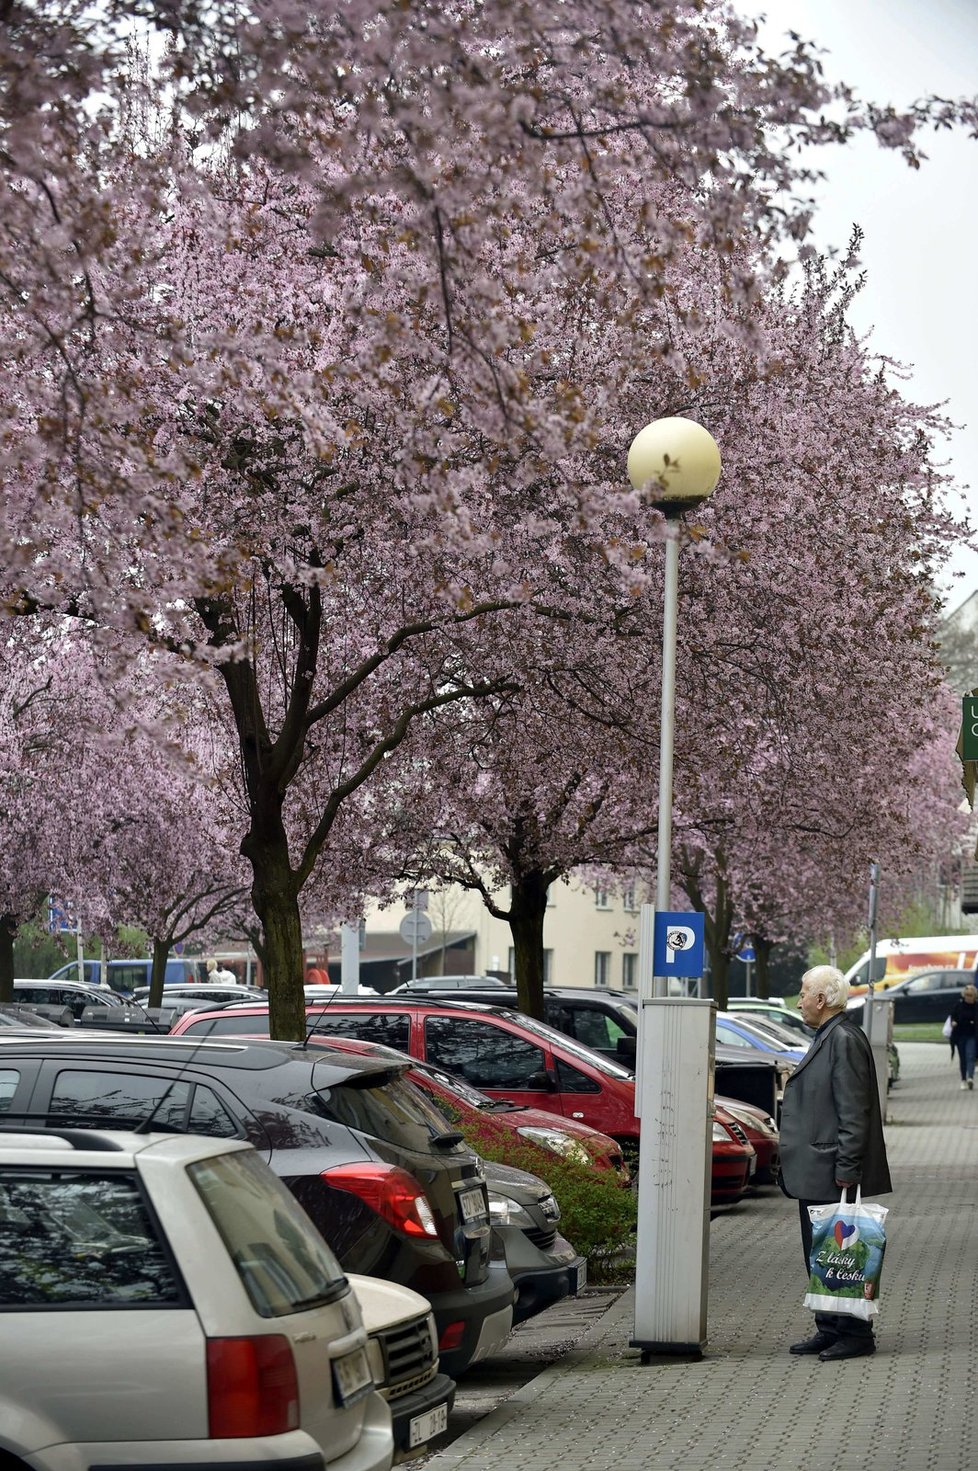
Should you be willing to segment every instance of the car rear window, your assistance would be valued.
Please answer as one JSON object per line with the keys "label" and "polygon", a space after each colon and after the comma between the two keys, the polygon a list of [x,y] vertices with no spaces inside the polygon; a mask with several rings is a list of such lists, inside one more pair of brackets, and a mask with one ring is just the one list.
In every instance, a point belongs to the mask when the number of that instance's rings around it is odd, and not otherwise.
{"label": "car rear window", "polygon": [[300,1206],[255,1153],[243,1151],[214,1156],[190,1166],[187,1171],[226,1247],[255,1311],[262,1317],[281,1317],[336,1300],[349,1289],[340,1263]]}
{"label": "car rear window", "polygon": [[317,1107],[326,1118],[375,1138],[398,1144],[417,1152],[430,1153],[432,1137],[446,1134],[445,1121],[417,1086],[399,1075],[388,1075],[383,1082],[368,1086],[358,1080],[316,1091]]}
{"label": "car rear window", "polygon": [[132,1308],[185,1306],[186,1297],[175,1268],[144,1201],[135,1173],[0,1166],[0,1304],[9,1309],[60,1309],[73,1307]]}

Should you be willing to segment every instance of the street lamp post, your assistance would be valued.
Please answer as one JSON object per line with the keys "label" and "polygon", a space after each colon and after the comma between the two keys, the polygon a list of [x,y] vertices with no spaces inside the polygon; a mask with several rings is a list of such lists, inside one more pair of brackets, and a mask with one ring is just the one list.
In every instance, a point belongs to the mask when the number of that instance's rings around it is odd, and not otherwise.
{"label": "street lamp post", "polygon": [[[636,1078],[636,1112],[641,1119],[636,1256],[635,1346],[642,1349],[644,1362],[653,1354],[701,1354],[706,1336],[707,1279],[710,1177],[712,1153],[712,1098],[714,1015],[712,1002],[667,996],[668,976],[654,974],[650,942],[655,931],[648,905],[644,908],[640,930],[641,999]],[[679,540],[679,521],[683,514],[709,498],[722,470],[719,449],[709,432],[691,419],[672,417],[651,422],[636,435],[628,454],[628,475],[633,487],[666,517],[663,617],[656,897],[656,912],[666,914],[670,910]]]}

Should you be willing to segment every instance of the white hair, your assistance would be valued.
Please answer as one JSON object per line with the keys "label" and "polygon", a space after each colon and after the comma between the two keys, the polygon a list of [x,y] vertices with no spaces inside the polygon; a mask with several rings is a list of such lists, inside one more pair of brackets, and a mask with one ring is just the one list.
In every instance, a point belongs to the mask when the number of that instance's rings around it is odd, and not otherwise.
{"label": "white hair", "polygon": [[820,989],[825,999],[826,1008],[830,1010],[844,1009],[849,998],[849,983],[837,967],[829,965],[818,965],[807,970],[802,977],[802,983],[808,981]]}

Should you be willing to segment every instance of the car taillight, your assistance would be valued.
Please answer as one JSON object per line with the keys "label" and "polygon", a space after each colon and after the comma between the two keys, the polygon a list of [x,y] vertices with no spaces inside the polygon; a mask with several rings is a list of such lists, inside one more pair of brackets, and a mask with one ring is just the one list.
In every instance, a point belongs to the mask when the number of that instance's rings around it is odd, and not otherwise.
{"label": "car taillight", "polygon": [[392,1165],[364,1163],[343,1165],[324,1171],[322,1177],[330,1186],[354,1194],[397,1229],[410,1236],[436,1237],[438,1233],[431,1207],[419,1182],[407,1171]]}
{"label": "car taillight", "polygon": [[446,1325],[441,1334],[439,1341],[439,1350],[443,1352],[455,1350],[461,1346],[464,1337],[465,1327],[464,1321],[456,1321]]}
{"label": "car taillight", "polygon": [[206,1356],[209,1428],[210,1439],[276,1436],[297,1428],[300,1422],[298,1382],[291,1346],[284,1335],[208,1339]]}

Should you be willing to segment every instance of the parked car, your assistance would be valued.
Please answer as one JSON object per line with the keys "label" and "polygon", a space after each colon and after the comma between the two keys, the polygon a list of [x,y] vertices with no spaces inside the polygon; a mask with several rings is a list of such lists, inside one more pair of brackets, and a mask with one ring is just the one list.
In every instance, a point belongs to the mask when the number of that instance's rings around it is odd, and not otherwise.
{"label": "parked car", "polygon": [[455,1381],[439,1371],[438,1338],[433,1314],[427,1299],[403,1286],[374,1277],[350,1273],[347,1278],[359,1302],[368,1339],[368,1354],[375,1384],[391,1410],[394,1443],[399,1459],[418,1455],[446,1429],[455,1394]]}
{"label": "parked car", "polygon": [[35,1010],[28,1005],[2,1003],[0,1007],[0,1027],[7,1029],[26,1030],[58,1030],[59,1024],[42,1013]]}
{"label": "parked car", "polygon": [[57,1126],[153,1128],[247,1139],[285,1182],[329,1242],[345,1269],[395,1280],[427,1296],[435,1313],[442,1369],[453,1378],[478,1359],[501,1347],[511,1330],[514,1288],[503,1263],[493,1262],[488,1202],[480,1161],[448,1130],[433,1140],[428,1120],[419,1117],[415,1095],[402,1082],[403,1067],[327,1048],[263,1041],[187,1042],[168,1038],[90,1036],[72,1031],[42,1042],[0,1032],[0,1104],[9,1119],[45,1119]]}
{"label": "parked car", "polygon": [[816,1031],[806,1023],[799,1012],[788,1007],[782,1003],[756,998],[729,998],[726,1010],[730,1012],[743,1013],[745,1019],[749,1021],[752,1017],[773,1021],[785,1029],[797,1033],[800,1038],[810,1041]]}
{"label": "parked car", "polygon": [[[506,1267],[516,1289],[513,1317],[514,1326],[559,1301],[578,1294],[586,1284],[586,1262],[556,1229],[562,1212],[548,1184],[525,1170],[483,1159],[481,1163],[487,1185],[490,1219],[502,1245]],[[307,1045],[389,1060],[405,1068],[404,1081],[416,1090],[419,1086],[418,1070],[410,1058],[389,1048],[354,1038],[324,1038],[312,1036]],[[420,1088],[421,1112],[427,1115],[433,1139],[444,1138],[445,1123],[452,1127],[457,1121],[445,1118],[426,1089]]]}
{"label": "parked car", "polygon": [[751,1177],[751,1185],[776,1183],[780,1161],[780,1139],[778,1127],[773,1117],[754,1105],[738,1100],[725,1098],[716,1100],[740,1126],[756,1156],[756,1167]]}
{"label": "parked car", "polygon": [[562,1212],[553,1193],[545,1182],[529,1172],[497,1162],[484,1161],[491,1217],[494,1229],[502,1242],[507,1268],[517,1290],[517,1298],[514,1308],[514,1325],[524,1322],[559,1301],[578,1295],[587,1284],[587,1269],[585,1260],[558,1230]]}
{"label": "parked car", "polygon": [[240,1140],[50,1129],[41,1135],[3,1125],[0,1139],[0,1462],[37,1471],[65,1471],[78,1467],[216,1466],[347,1471],[389,1471],[393,1452],[389,1409],[374,1387],[360,1307],[334,1254],[255,1150]]}
{"label": "parked car", "polygon": [[[546,987],[544,993],[545,1020],[548,1025],[633,1072],[636,1058],[639,998],[635,992],[605,987],[582,987]],[[720,1043],[715,1047],[715,1079],[717,1092],[753,1103],[768,1112],[776,1109],[781,1083],[775,1061],[756,1055],[748,1057],[743,1051]],[[468,991],[463,999],[518,1009],[518,996],[514,987],[495,992]]]}
{"label": "parked car", "polygon": [[[390,996],[376,1002],[337,997],[323,1007],[307,1008],[312,1036],[319,1032],[337,1036],[355,1036],[384,1044],[460,1077],[488,1095],[588,1124],[615,1139],[632,1168],[637,1165],[639,1125],[635,1115],[635,1081],[630,1072],[553,1029],[512,1010],[463,1001],[442,1001]],[[211,1014],[203,1013],[181,1018],[173,1032],[186,1037],[244,1035],[254,1032],[257,1015],[267,1014],[267,1008],[240,1008]],[[714,1187],[725,1203],[731,1194],[731,1155],[743,1147],[728,1131],[719,1136],[714,1132]],[[735,1172],[743,1177],[741,1189],[746,1188],[749,1162],[745,1155],[737,1160]]]}
{"label": "parked car", "polygon": [[407,993],[452,992],[504,988],[507,984],[497,977],[486,975],[472,975],[451,974],[439,976],[418,977],[405,981],[388,994],[396,995]]}
{"label": "parked car", "polygon": [[611,1137],[576,1120],[500,1099],[493,1099],[462,1080],[431,1065],[414,1061],[409,1077],[428,1094],[432,1102],[449,1122],[466,1120],[482,1134],[504,1148],[509,1141],[523,1152],[528,1148],[573,1159],[580,1164],[614,1172],[625,1186],[629,1180],[629,1172],[620,1145]]}
{"label": "parked car", "polygon": [[[139,986],[149,986],[152,972],[152,958],[115,959],[103,962],[85,960],[84,965],[87,980],[90,975],[101,986],[106,986],[123,996],[131,996]],[[164,985],[191,983],[200,980],[199,968],[203,962],[172,956],[166,960]],[[61,967],[48,979],[53,980],[78,980],[78,964],[76,960]]]}
{"label": "parked car", "polygon": [[[259,988],[237,984],[199,983],[181,983],[165,985],[164,1006],[171,1007],[175,1001],[192,1001],[200,1003],[201,1008],[236,1002],[267,1001],[267,993]],[[146,1005],[152,989],[149,985],[140,985],[133,991],[133,1001]]]}
{"label": "parked car", "polygon": [[72,1021],[78,1020],[87,1007],[97,1008],[100,1012],[112,1009],[121,1010],[122,1002],[120,997],[107,988],[64,980],[15,979],[13,985],[15,999],[22,1000],[25,1004],[55,1008],[61,1013],[67,1009],[70,1013]]}
{"label": "parked car", "polygon": [[[890,986],[886,992],[887,1001],[893,1006],[894,1024],[930,1022],[943,1023],[961,996],[964,986],[974,983],[974,971],[961,969],[941,969],[922,972]],[[850,997],[847,1008],[861,1020],[865,1005],[865,995]]]}
{"label": "parked car", "polygon": [[[502,1244],[506,1267],[516,1289],[513,1317],[514,1326],[569,1296],[575,1296],[586,1286],[586,1262],[558,1231],[561,1210],[548,1184],[526,1170],[483,1159],[482,1166],[486,1181],[491,1222]],[[429,1118],[433,1137],[443,1136],[446,1123],[453,1128],[459,1120],[443,1113],[420,1077],[420,1067],[404,1054],[355,1038],[311,1038],[309,1047],[324,1045],[356,1055],[386,1058],[406,1067],[405,1081],[420,1090],[426,1114],[433,1105],[438,1115]]]}
{"label": "parked car", "polygon": [[742,1198],[756,1170],[756,1154],[741,1123],[718,1101],[714,1099],[714,1116],[712,1126],[713,1147],[710,1209],[723,1205],[734,1204]]}

